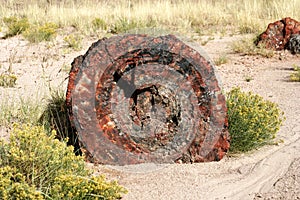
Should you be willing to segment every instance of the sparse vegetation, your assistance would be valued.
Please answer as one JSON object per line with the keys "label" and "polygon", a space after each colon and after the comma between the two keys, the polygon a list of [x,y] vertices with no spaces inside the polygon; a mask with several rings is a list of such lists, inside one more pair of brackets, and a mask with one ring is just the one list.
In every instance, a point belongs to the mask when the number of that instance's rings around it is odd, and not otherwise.
{"label": "sparse vegetation", "polygon": [[256,36],[255,38],[251,37],[245,37],[241,39],[232,43],[232,49],[234,53],[239,53],[245,55],[260,55],[264,57],[269,58],[274,56],[274,51],[272,50],[267,49],[262,45],[256,46],[255,44]]}
{"label": "sparse vegetation", "polygon": [[17,77],[15,74],[9,73],[2,73],[4,74],[0,74],[0,87],[14,87],[16,85]]}
{"label": "sparse vegetation", "polygon": [[5,17],[3,18],[3,22],[4,22],[8,29],[5,35],[5,37],[11,37],[20,34],[28,29],[30,25],[27,18],[25,17],[19,18],[15,16],[11,17]]}
{"label": "sparse vegetation", "polygon": [[231,153],[244,152],[249,151],[267,144],[272,144],[277,132],[279,129],[284,119],[284,114],[279,108],[277,104],[263,99],[261,96],[253,94],[250,92],[246,93],[241,91],[240,88],[233,88],[227,95],[228,118],[229,128],[229,132],[231,136],[231,142],[230,151]]}
{"label": "sparse vegetation", "polygon": [[56,24],[49,22],[48,22],[41,26],[37,25],[33,26],[29,29],[25,30],[23,34],[25,38],[29,41],[33,43],[37,43],[43,41],[50,41],[56,34],[58,26]]}
{"label": "sparse vegetation", "polygon": [[290,75],[290,81],[295,82],[300,82],[300,67],[298,65],[294,65],[294,69],[293,67],[294,72]]}
{"label": "sparse vegetation", "polygon": [[70,34],[64,37],[64,41],[68,44],[68,47],[73,49],[77,51],[81,49],[82,47],[81,43],[82,41],[82,37],[78,34]]}
{"label": "sparse vegetation", "polygon": [[90,199],[115,199],[122,197],[120,196],[127,191],[115,182],[107,182],[103,176],[97,177],[92,176],[92,172],[87,169],[83,157],[74,155],[72,146],[67,146],[66,143],[55,139],[55,131],[48,137],[43,127],[39,126],[23,125],[15,125],[10,134],[9,143],[0,139],[0,198],[3,199]]}
{"label": "sparse vegetation", "polygon": [[71,126],[71,123],[69,119],[69,115],[65,101],[65,95],[61,90],[57,90],[52,92],[51,97],[48,101],[46,106],[41,116],[38,121],[39,123],[43,125],[48,132],[51,132],[51,130],[56,130],[56,138],[60,139],[61,140],[65,140],[67,137],[68,139],[67,145],[71,145],[75,147],[74,151],[76,155],[80,155],[81,153],[77,134],[76,130]]}
{"label": "sparse vegetation", "polygon": [[186,34],[191,34],[197,32],[201,32],[201,34],[214,33],[225,28],[230,33],[257,33],[265,28],[270,21],[274,21],[287,16],[300,20],[300,15],[298,11],[300,8],[300,2],[293,0],[270,0],[266,1],[250,0],[245,0],[213,1],[209,0],[199,1],[189,0],[183,1],[175,0],[156,0],[155,2],[148,0],[144,1],[138,0],[124,1],[126,0],[118,1],[118,5],[113,1],[94,0],[79,1],[77,2],[64,0],[59,2],[49,1],[25,0],[21,2],[16,0],[6,1],[1,0],[0,19],[14,14],[18,17],[27,16],[29,21],[33,24],[44,24],[49,21],[53,22],[61,27],[74,27],[83,34],[93,34],[96,28],[107,30],[111,29],[119,33],[135,27],[156,27]]}
{"label": "sparse vegetation", "polygon": [[108,29],[108,25],[107,24],[103,19],[97,17],[93,19],[92,22],[92,26],[94,31],[99,30],[97,29],[106,30]]}
{"label": "sparse vegetation", "polygon": [[111,26],[110,32],[115,34],[124,33],[128,32],[129,30],[138,29],[143,27],[143,24],[140,22],[133,19],[129,19],[124,17],[121,18],[120,17],[112,27]]}
{"label": "sparse vegetation", "polygon": [[218,57],[218,58],[214,60],[215,65],[220,66],[218,65],[226,64],[228,62],[228,58],[227,55],[224,54]]}
{"label": "sparse vegetation", "polygon": [[41,102],[37,103],[37,102],[34,98],[30,99],[24,99],[21,97],[2,97],[0,103],[0,126],[5,126],[10,128],[13,123],[28,124],[26,123],[36,125],[38,124],[38,120],[42,113],[44,108],[44,103]]}

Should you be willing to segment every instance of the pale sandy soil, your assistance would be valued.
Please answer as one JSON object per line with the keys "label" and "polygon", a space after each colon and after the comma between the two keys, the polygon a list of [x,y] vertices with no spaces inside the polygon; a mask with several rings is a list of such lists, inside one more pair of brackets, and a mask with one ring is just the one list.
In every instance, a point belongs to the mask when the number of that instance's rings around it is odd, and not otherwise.
{"label": "pale sandy soil", "polygon": [[[300,56],[294,56],[287,52],[279,52],[272,58],[263,58],[259,56],[246,56],[231,53],[230,44],[242,36],[215,38],[202,47],[207,53],[210,58],[214,59],[225,53],[229,59],[228,63],[216,67],[221,81],[222,88],[226,91],[235,86],[239,86],[245,91],[251,91],[279,104],[280,108],[285,112],[286,120],[278,134],[277,139],[283,139],[284,143],[274,146],[267,146],[253,152],[232,157],[227,156],[219,162],[191,164],[175,164],[159,165],[149,164],[133,166],[114,167],[110,166],[93,166],[97,172],[106,174],[108,178],[116,179],[130,191],[123,199],[261,199],[300,199],[300,90],[300,83],[287,82],[293,64],[300,65]],[[13,88],[0,88],[0,96],[1,100],[18,102],[21,97],[43,102],[45,96],[49,95],[49,83],[51,88],[59,87],[66,89],[67,68],[75,57],[84,53],[95,39],[85,40],[83,50],[79,52],[67,52],[61,38],[57,38],[55,42],[32,45],[20,37],[16,37],[0,41],[0,73],[6,71],[11,61],[13,68],[13,72],[18,76],[17,87]],[[1,135],[7,135],[5,127],[0,127]],[[249,77],[253,79],[249,83],[244,80]]]}

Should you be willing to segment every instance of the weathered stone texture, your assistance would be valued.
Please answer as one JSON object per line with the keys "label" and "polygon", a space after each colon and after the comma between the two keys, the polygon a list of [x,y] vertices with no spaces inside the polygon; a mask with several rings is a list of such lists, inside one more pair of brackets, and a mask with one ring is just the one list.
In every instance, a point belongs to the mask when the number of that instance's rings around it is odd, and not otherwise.
{"label": "weathered stone texture", "polygon": [[229,140],[226,101],[222,94],[215,76],[213,66],[199,53],[172,35],[163,36],[154,38],[144,35],[125,35],[99,40],[90,47],[86,54],[75,59],[72,63],[66,101],[70,114],[70,118],[78,133],[80,142],[94,161],[106,164],[120,165],[150,162],[160,163],[217,161],[223,158],[229,147]]}
{"label": "weathered stone texture", "polygon": [[300,34],[300,23],[297,21],[289,17],[285,18],[282,18],[284,19],[269,24],[265,32],[262,33],[259,37],[257,43],[257,45],[263,44],[266,48],[270,49],[279,50],[287,49],[287,45],[292,35],[299,34]]}
{"label": "weathered stone texture", "polygon": [[291,51],[292,54],[300,54],[300,34],[296,35],[292,35],[287,45],[287,49]]}

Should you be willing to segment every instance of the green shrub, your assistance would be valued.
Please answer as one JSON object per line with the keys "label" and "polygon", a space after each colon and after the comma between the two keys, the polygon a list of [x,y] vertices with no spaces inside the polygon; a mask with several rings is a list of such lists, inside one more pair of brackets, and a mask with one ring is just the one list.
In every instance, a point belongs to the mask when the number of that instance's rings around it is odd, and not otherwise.
{"label": "green shrub", "polygon": [[[10,134],[9,142],[0,141],[0,177],[4,177],[0,179],[0,199],[4,199],[12,193],[19,195],[19,199],[35,199],[39,198],[54,199],[98,199],[95,197],[102,197],[99,199],[111,199],[120,198],[121,193],[127,192],[115,182],[106,182],[103,177],[92,177],[91,172],[86,167],[83,157],[74,155],[72,146],[67,146],[66,143],[55,139],[55,131],[49,138],[42,126],[19,125],[15,125]],[[70,187],[77,185],[72,189]],[[34,196],[31,198],[27,195]]]}
{"label": "green shrub", "polygon": [[124,18],[120,18],[113,26],[111,30],[111,33],[119,34],[120,33],[124,33],[128,32],[128,31],[133,29],[142,28],[143,26],[138,21],[131,19]]}
{"label": "green shrub", "polygon": [[36,98],[26,98],[18,96],[14,96],[4,95],[0,100],[0,126],[3,126],[9,128],[14,123],[23,123],[38,124],[38,119],[41,115],[44,109],[44,103],[40,102],[37,103],[37,102]]}
{"label": "green shrub", "polygon": [[5,38],[7,37],[11,37],[20,34],[28,29],[30,25],[27,18],[26,17],[22,18],[12,17],[6,17],[4,18],[3,19],[4,24],[5,23],[8,28],[8,32],[5,34]]}
{"label": "green shrub", "polygon": [[55,131],[56,129],[56,138],[63,140],[67,138],[68,138],[68,140],[67,144],[70,145],[74,146],[74,150],[77,155],[81,154],[78,138],[77,133],[74,127],[71,126],[71,123],[69,119],[69,113],[68,113],[65,99],[65,95],[62,91],[58,90],[59,91],[52,92],[51,97],[47,103],[46,107],[43,112],[39,120],[40,124],[43,124],[46,130],[49,132],[54,129]]}
{"label": "green shrub", "polygon": [[122,196],[119,194],[124,192],[124,189],[118,186],[117,182],[112,182],[108,185],[105,181],[105,176],[100,176],[88,178],[84,177],[68,175],[62,175],[55,178],[55,181],[51,190],[51,194],[59,199],[70,199],[74,200],[89,199],[108,199],[106,200],[114,199],[118,199]]}
{"label": "green shrub", "polygon": [[16,75],[9,73],[8,74],[4,73],[5,74],[0,74],[0,87],[14,87],[16,84],[17,79]]}
{"label": "green shrub", "polygon": [[296,82],[300,82],[300,67],[296,65],[294,67],[294,71],[290,76],[290,81]]}
{"label": "green shrub", "polygon": [[228,118],[229,126],[229,132],[231,136],[231,144],[230,151],[234,153],[239,152],[245,152],[259,147],[267,144],[271,144],[284,119],[283,112],[280,111],[277,104],[263,99],[261,96],[252,94],[251,92],[246,93],[242,92],[239,88],[233,88],[227,95]]}
{"label": "green shrub", "polygon": [[102,19],[100,18],[94,18],[92,21],[92,26],[94,30],[94,31],[99,29],[106,30],[108,27],[107,23]]}
{"label": "green shrub", "polygon": [[81,45],[82,37],[80,35],[76,34],[69,34],[69,35],[64,37],[64,41],[68,44],[68,47],[73,48],[73,49],[78,51],[79,50],[81,49]]}
{"label": "green shrub", "polygon": [[223,54],[225,55],[222,55],[216,59],[214,61],[215,65],[219,66],[223,64],[226,64],[228,62],[228,58],[227,55]]}
{"label": "green shrub", "polygon": [[250,21],[242,23],[241,23],[238,28],[239,29],[239,33],[242,34],[248,34],[255,33],[255,34],[259,32],[259,28],[258,30],[259,24],[254,23]]}
{"label": "green shrub", "polygon": [[51,23],[45,23],[44,25],[40,26],[33,26],[29,29],[26,30],[23,34],[24,37],[29,41],[33,43],[37,43],[43,41],[49,41],[55,36],[57,31],[58,25],[55,24],[50,22]]}
{"label": "green shrub", "polygon": [[0,167],[0,195],[1,199],[5,200],[8,199],[26,199],[39,200],[43,199],[41,192],[37,191],[35,187],[34,186],[30,186],[26,181],[26,177],[22,174],[18,172],[16,168],[13,168],[9,166],[4,166],[6,167]]}

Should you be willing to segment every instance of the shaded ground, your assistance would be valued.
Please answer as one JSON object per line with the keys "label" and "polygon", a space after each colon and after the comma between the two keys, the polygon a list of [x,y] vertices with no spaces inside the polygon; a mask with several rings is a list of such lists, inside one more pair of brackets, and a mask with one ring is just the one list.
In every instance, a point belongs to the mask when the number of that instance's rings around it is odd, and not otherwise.
{"label": "shaded ground", "polygon": [[[227,63],[216,67],[221,80],[224,91],[228,91],[235,86],[239,86],[245,91],[251,91],[279,104],[281,108],[285,113],[287,119],[278,134],[278,140],[283,138],[284,142],[276,146],[267,146],[257,151],[237,156],[228,156],[220,162],[208,163],[201,163],[189,165],[157,165],[151,164],[121,167],[101,166],[92,166],[100,173],[104,173],[112,179],[116,179],[130,191],[123,199],[300,199],[300,118],[300,106],[299,102],[300,96],[300,83],[287,82],[293,64],[300,65],[300,56],[292,55],[288,52],[279,52],[272,58],[263,58],[259,56],[245,56],[231,53],[230,44],[241,36],[215,38],[202,47],[212,60],[216,59],[220,56],[225,54],[228,59]],[[58,38],[54,43],[43,43],[36,45],[31,45],[20,37],[16,37],[0,41],[0,73],[6,70],[11,63],[14,71],[18,77],[17,88],[0,88],[0,99],[19,101],[19,97],[35,99],[41,102],[49,93],[49,88],[61,87],[65,89],[67,84],[65,80],[70,64],[75,57],[84,53],[95,39],[85,40],[83,50],[79,52],[70,52],[64,45],[62,39]],[[1,135],[6,134],[7,130],[3,126],[0,130]],[[250,82],[245,81],[250,78]]]}

